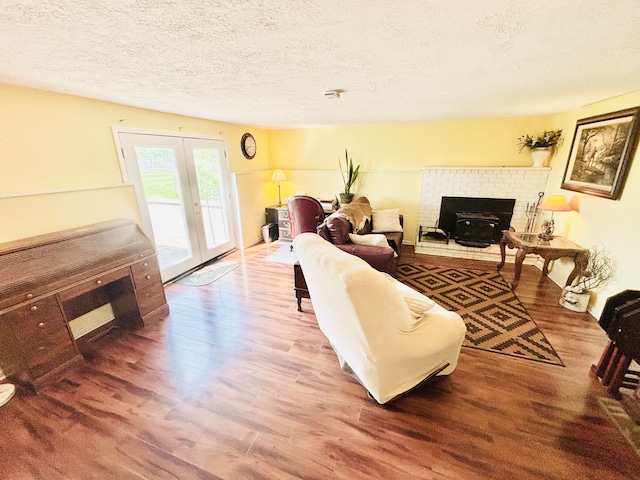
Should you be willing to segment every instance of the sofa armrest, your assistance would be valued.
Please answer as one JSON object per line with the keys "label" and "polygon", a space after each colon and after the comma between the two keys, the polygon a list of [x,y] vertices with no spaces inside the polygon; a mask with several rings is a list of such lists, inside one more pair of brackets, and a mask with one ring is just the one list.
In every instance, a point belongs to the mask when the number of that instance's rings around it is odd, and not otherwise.
{"label": "sofa armrest", "polygon": [[395,276],[398,260],[393,250],[385,247],[381,247],[365,245],[358,245],[352,243],[336,245],[339,249],[356,256],[364,260],[370,265],[377,270]]}
{"label": "sofa armrest", "polygon": [[395,250],[398,256],[398,261],[401,256],[401,248],[403,240],[403,232],[386,232],[384,234],[391,247]]}

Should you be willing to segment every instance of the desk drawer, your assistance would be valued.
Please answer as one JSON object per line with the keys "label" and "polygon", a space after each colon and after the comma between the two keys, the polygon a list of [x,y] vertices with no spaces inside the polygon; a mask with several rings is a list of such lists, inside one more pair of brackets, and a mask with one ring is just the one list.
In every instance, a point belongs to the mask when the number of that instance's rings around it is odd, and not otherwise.
{"label": "desk drawer", "polygon": [[47,331],[53,328],[65,327],[64,319],[57,303],[55,296],[50,296],[16,309],[3,315],[9,322],[16,337],[19,342],[35,335],[41,335],[43,331]]}
{"label": "desk drawer", "polygon": [[289,218],[289,213],[287,209],[278,209],[278,219],[279,221],[284,220],[288,220]]}
{"label": "desk drawer", "polygon": [[158,282],[141,289],[136,292],[138,299],[140,313],[143,317],[152,312],[166,303],[165,292],[162,283]]}
{"label": "desk drawer", "polygon": [[52,345],[46,344],[40,344],[37,346],[38,350],[33,352],[27,361],[33,377],[38,378],[46,374],[70,360],[78,355],[73,344],[69,342],[65,344]]}
{"label": "desk drawer", "polygon": [[137,263],[131,266],[132,273],[134,281],[135,289],[139,289],[144,287],[153,283],[162,283],[159,269],[157,259],[156,257],[151,257],[143,261]]}
{"label": "desk drawer", "polygon": [[290,229],[290,221],[288,220],[283,220],[278,223],[279,229]]}
{"label": "desk drawer", "polygon": [[291,234],[289,229],[279,229],[279,239],[282,240],[292,240],[293,238],[291,235]]}
{"label": "desk drawer", "polygon": [[70,288],[58,294],[59,297],[62,302],[78,296],[106,285],[122,278],[129,276],[129,268],[125,267],[99,276],[78,285]]}

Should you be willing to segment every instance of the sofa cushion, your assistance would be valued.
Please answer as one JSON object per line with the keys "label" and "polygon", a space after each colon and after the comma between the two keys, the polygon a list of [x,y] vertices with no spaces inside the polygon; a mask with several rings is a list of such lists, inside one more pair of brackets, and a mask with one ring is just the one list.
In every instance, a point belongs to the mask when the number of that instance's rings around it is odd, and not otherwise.
{"label": "sofa cushion", "polygon": [[339,216],[335,213],[326,218],[326,226],[330,234],[331,242],[335,245],[339,245],[351,242],[348,235],[351,231],[351,225],[348,220]]}
{"label": "sofa cushion", "polygon": [[388,243],[387,238],[382,234],[372,234],[362,235],[349,233],[348,235],[352,243],[359,245],[366,245],[383,247],[387,248],[391,248]]}
{"label": "sofa cushion", "polygon": [[365,222],[364,227],[360,229],[356,232],[357,234],[362,235],[367,234],[372,232],[372,223],[370,219],[367,219]]}
{"label": "sofa cushion", "polygon": [[372,225],[373,227],[372,232],[376,233],[395,232],[402,232],[403,230],[402,225],[400,225],[399,216],[399,209],[389,209],[385,210],[377,210],[372,212]]}

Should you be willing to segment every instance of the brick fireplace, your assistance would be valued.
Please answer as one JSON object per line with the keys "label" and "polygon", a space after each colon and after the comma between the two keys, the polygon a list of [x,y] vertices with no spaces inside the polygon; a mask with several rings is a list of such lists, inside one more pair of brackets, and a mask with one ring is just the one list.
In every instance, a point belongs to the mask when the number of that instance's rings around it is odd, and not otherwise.
{"label": "brick fireplace", "polygon": [[[422,171],[422,184],[420,205],[418,215],[418,232],[414,249],[418,253],[484,260],[500,261],[499,245],[493,244],[485,248],[478,248],[461,245],[450,239],[448,245],[444,240],[420,238],[420,227],[424,230],[431,227],[436,227],[440,213],[441,198],[445,196],[489,198],[515,198],[511,227],[518,231],[525,231],[527,223],[526,208],[528,203],[537,203],[539,192],[544,192],[550,168],[512,167],[489,167],[485,168],[457,167],[452,168],[434,167],[424,167]],[[507,249],[507,261],[513,261],[515,252]],[[535,263],[534,257],[525,263]]]}

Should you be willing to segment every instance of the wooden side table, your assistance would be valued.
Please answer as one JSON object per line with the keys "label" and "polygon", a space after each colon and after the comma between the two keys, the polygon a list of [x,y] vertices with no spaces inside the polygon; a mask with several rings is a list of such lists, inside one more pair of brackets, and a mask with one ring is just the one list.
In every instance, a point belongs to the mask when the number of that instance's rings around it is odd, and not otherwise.
{"label": "wooden side table", "polygon": [[506,247],[518,249],[515,258],[515,271],[514,280],[511,288],[515,289],[518,285],[525,256],[529,254],[537,254],[545,259],[543,270],[544,275],[548,275],[548,265],[550,261],[565,257],[574,259],[574,268],[567,278],[566,285],[570,285],[586,265],[588,258],[588,253],[584,248],[560,236],[555,236],[550,240],[542,240],[536,233],[524,233],[505,230],[500,242],[501,258],[501,262],[497,268],[498,272],[505,265]]}
{"label": "wooden side table", "polygon": [[308,288],[299,262],[294,263],[294,288],[297,301],[297,310],[302,312],[301,303],[301,298],[310,298]]}

